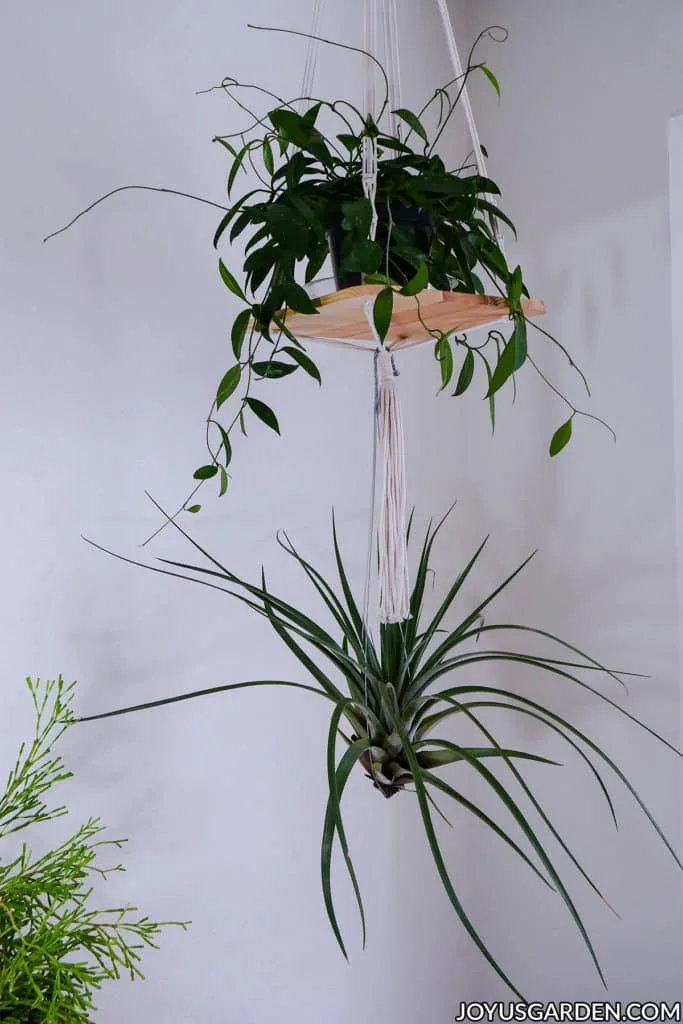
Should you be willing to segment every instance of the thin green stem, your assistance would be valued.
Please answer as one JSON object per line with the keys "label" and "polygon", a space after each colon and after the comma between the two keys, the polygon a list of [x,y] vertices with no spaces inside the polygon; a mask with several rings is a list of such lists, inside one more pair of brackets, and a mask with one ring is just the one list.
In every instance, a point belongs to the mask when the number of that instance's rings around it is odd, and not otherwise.
{"label": "thin green stem", "polygon": [[57,230],[49,234],[43,239],[44,243],[66,231],[84,216],[104,201],[117,194],[129,190],[141,190],[165,193],[180,196],[227,212],[230,208],[205,198],[171,188],[142,185],[126,185],[114,189],[106,193],[82,210],[65,225]]}

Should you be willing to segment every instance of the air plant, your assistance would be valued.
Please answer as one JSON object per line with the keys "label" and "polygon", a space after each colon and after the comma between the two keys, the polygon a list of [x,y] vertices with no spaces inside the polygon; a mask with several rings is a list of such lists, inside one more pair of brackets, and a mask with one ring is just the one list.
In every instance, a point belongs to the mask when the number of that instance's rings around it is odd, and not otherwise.
{"label": "air plant", "polygon": [[[486,712],[493,711],[530,718],[560,737],[589,768],[616,826],[615,808],[603,774],[615,778],[628,790],[680,867],[682,861],[625,774],[594,740],[549,706],[499,684],[471,682],[469,670],[476,665],[522,665],[593,695],[681,756],[672,744],[583,678],[600,673],[623,685],[622,677],[569,643],[544,630],[515,623],[488,621],[488,609],[529,563],[529,557],[475,606],[460,612],[457,626],[446,623],[487,542],[483,541],[455,579],[430,621],[424,621],[423,604],[433,545],[446,516],[435,527],[430,523],[420,550],[407,621],[380,625],[378,639],[371,631],[350,586],[333,521],[333,543],[337,574],[336,586],[300,555],[285,533],[277,540],[296,561],[321,600],[330,623],[326,627],[270,591],[262,569],[260,585],[249,583],[231,572],[174,522],[176,528],[208,562],[202,566],[160,558],[168,568],[148,565],[117,555],[125,561],[213,588],[234,597],[265,618],[303,667],[310,683],[264,679],[218,686],[95,715],[82,720],[99,719],[225,691],[258,686],[286,686],[308,691],[328,700],[331,706],[326,763],[329,792],[324,818],[321,855],[322,890],[329,920],[343,954],[347,953],[337,919],[331,885],[331,865],[334,842],[337,838],[356,897],[365,941],[365,917],[359,884],[350,853],[340,804],[352,769],[359,764],[373,785],[386,799],[407,791],[416,797],[427,843],[446,894],[467,933],[500,978],[520,998],[524,997],[482,940],[464,908],[444,858],[433,815],[445,816],[435,801],[444,798],[480,821],[562,899],[605,986],[605,979],[586,927],[539,833],[549,832],[593,891],[606,901],[529,787],[519,767],[525,760],[554,767],[559,763],[531,752],[501,746],[488,723]],[[457,777],[466,774],[480,777],[526,842],[526,852],[509,831],[496,823],[483,808],[466,797]],[[552,657],[498,645],[498,636],[513,639],[540,638],[554,648]],[[458,726],[477,727],[482,745],[472,746],[458,739]],[[517,802],[521,793],[536,812],[531,816]],[[504,782],[488,766],[496,763],[505,771]],[[453,781],[446,780],[440,770],[455,766]]]}

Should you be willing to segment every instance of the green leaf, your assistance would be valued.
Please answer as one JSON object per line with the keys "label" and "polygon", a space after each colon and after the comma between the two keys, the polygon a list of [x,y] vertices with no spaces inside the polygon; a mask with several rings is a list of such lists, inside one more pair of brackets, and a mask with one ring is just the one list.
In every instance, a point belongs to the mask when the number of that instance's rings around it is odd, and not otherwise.
{"label": "green leaf", "polygon": [[238,386],[241,378],[241,368],[239,364],[234,364],[226,373],[218,386],[216,398],[216,409],[218,410],[234,392]]}
{"label": "green leaf", "polygon": [[399,716],[392,715],[394,727],[400,736],[413,779],[420,812],[427,839],[436,868],[450,902],[467,933],[496,972],[521,1001],[525,1001],[521,993],[498,964],[478,934],[467,915],[454,888],[444,861],[430,814],[425,783],[422,770]]}
{"label": "green leaf", "polygon": [[227,192],[229,196],[233,186],[238,172],[242,166],[245,158],[249,150],[249,146],[247,144],[237,155],[234,160],[229,173],[227,185]]}
{"label": "green leaf", "polygon": [[377,295],[374,301],[373,308],[373,319],[376,332],[381,342],[384,342],[391,323],[393,308],[393,290],[389,287],[384,287]]}
{"label": "green leaf", "polygon": [[272,319],[275,324],[281,332],[283,334],[296,345],[302,348],[301,344],[295,336],[291,332],[282,316],[274,312]]}
{"label": "green leaf", "polygon": [[414,131],[422,138],[426,144],[428,141],[428,136],[418,117],[410,110],[404,108],[400,108],[392,111],[392,113],[396,115],[406,122],[410,127]]}
{"label": "green leaf", "polygon": [[227,268],[221,259],[219,259],[219,271],[222,279],[226,286],[231,292],[244,301],[246,301],[246,298],[242,289],[235,278]]}
{"label": "green leaf", "polygon": [[309,226],[299,212],[282,202],[269,205],[266,212],[266,222],[272,237],[280,246],[283,252],[293,254],[298,259],[303,258],[307,253],[310,234]]}
{"label": "green leaf", "polygon": [[442,386],[441,391],[445,388],[451,380],[454,365],[453,358],[453,354],[450,341],[447,335],[442,334],[435,344],[435,355],[440,364]]}
{"label": "green leaf", "polygon": [[374,274],[382,263],[383,251],[379,243],[368,238],[360,238],[342,259],[342,269],[346,271],[359,272],[365,275]]}
{"label": "green leaf", "polygon": [[[489,215],[489,227],[494,220],[502,222],[508,226],[517,239],[517,232],[514,223],[499,207],[480,197],[478,197],[476,205],[478,211],[486,211]],[[480,226],[481,222],[475,220],[475,225]]]}
{"label": "green leaf", "polygon": [[218,466],[214,464],[209,464],[200,467],[194,472],[193,477],[198,480],[206,480],[215,476],[218,472]]}
{"label": "green leaf", "polygon": [[309,257],[305,275],[305,281],[308,285],[317,276],[329,254],[329,249],[327,243],[320,245]]}
{"label": "green leaf", "polygon": [[339,142],[341,142],[343,146],[351,152],[353,152],[359,148],[361,141],[359,137],[355,135],[347,133],[342,133],[336,136]]}
{"label": "green leaf", "polygon": [[297,283],[291,281],[286,284],[284,289],[287,306],[294,311],[310,315],[319,313],[319,310],[303,288]]}
{"label": "green leaf", "polygon": [[226,470],[222,464],[219,468],[220,476],[220,485],[219,496],[222,497],[226,493],[228,485],[228,475]]}
{"label": "green leaf", "polygon": [[[466,761],[488,782],[518,823],[560,894],[578,929],[591,956],[601,980],[605,984],[605,979],[595,952],[587,932],[579,914],[551,861],[518,806],[496,777],[479,760],[472,760],[466,756]],[[507,766],[518,782],[545,824],[589,884],[604,901],[603,895],[584,870],[545,813],[521,775],[511,761],[503,754]],[[465,708],[458,701],[453,701],[494,745],[500,749],[493,735],[470,710]],[[451,745],[445,740],[444,745]]]}
{"label": "green leaf", "polygon": [[573,415],[556,430],[552,437],[549,448],[549,453],[551,457],[559,453],[568,443],[572,435],[572,423]]}
{"label": "green leaf", "polygon": [[214,247],[217,247],[221,237],[232,219],[235,211],[233,207],[227,211],[221,219],[214,235],[213,243]]}
{"label": "green leaf", "polygon": [[265,137],[263,142],[262,151],[264,166],[269,175],[273,176],[274,170],[274,161],[272,149],[269,139]]}
{"label": "green leaf", "polygon": [[320,100],[307,109],[302,115],[302,119],[307,125],[312,126],[314,125],[322,105]]}
{"label": "green leaf", "polygon": [[453,393],[454,397],[461,395],[466,391],[472,381],[475,367],[474,352],[470,349],[468,349],[460,371],[455,391]]}
{"label": "green leaf", "polygon": [[486,358],[482,356],[484,362],[487,375],[488,385],[488,392],[489,412],[493,435],[495,432],[495,395],[491,391],[493,376],[490,366]]}
{"label": "green leaf", "polygon": [[506,344],[494,370],[487,395],[487,397],[492,397],[507,381],[514,371],[515,367],[515,342],[513,336]]}
{"label": "green leaf", "polygon": [[235,148],[227,139],[220,137],[214,137],[213,142],[217,142],[221,145],[230,153],[233,158],[237,158],[238,154]]}
{"label": "green leaf", "polygon": [[480,69],[485,75],[493,87],[499,99],[501,96],[501,92],[499,83],[496,77],[490,69],[484,64],[479,65]]}
{"label": "green leaf", "polygon": [[359,235],[368,235],[372,219],[372,205],[369,199],[365,198],[360,198],[355,200],[342,203],[342,212],[343,216],[342,225],[343,230],[348,231],[353,231]]}
{"label": "green leaf", "polygon": [[304,352],[292,346],[286,346],[282,349],[293,359],[312,377],[321,384],[321,377],[318,368],[311,358]]}
{"label": "green leaf", "polygon": [[259,419],[273,430],[279,434],[279,425],[275,414],[269,406],[257,399],[250,397],[245,397],[245,403]]}
{"label": "green leaf", "polygon": [[186,508],[186,511],[192,513],[196,513],[200,511],[201,509],[201,505],[199,504],[195,504]]}
{"label": "green leaf", "polygon": [[231,332],[231,341],[232,349],[236,359],[240,360],[243,343],[249,324],[252,313],[252,309],[245,309],[238,314],[233,324]]}
{"label": "green leaf", "polygon": [[341,796],[353,766],[370,746],[370,741],[366,739],[356,740],[344,754],[338,765],[335,765],[335,748],[341,716],[352,701],[339,702],[332,716],[328,733],[327,758],[329,795],[325,815],[321,853],[321,874],[324,900],[330,922],[343,954],[348,959],[335,913],[331,889],[331,858],[335,831],[337,832],[348,872],[351,880],[360,914],[364,946],[365,942],[365,916],[359,887],[347,843],[340,806]]}
{"label": "green leaf", "polygon": [[[232,446],[227,432],[220,423],[215,422],[221,435],[222,446],[224,450],[224,465],[227,469],[232,457]],[[223,470],[223,465],[218,469]]]}
{"label": "green leaf", "polygon": [[[268,116],[271,122],[282,139],[293,144],[299,148],[313,154],[322,164],[330,164],[330,154],[323,136],[313,125],[310,117],[300,115],[294,111],[279,108],[270,112]],[[306,113],[310,115],[310,111]]]}
{"label": "green leaf", "polygon": [[519,304],[522,296],[523,283],[521,267],[517,265],[512,273],[508,287],[508,302],[513,309],[519,308]]}
{"label": "green leaf", "polygon": [[296,371],[298,366],[274,360],[252,362],[252,370],[258,377],[263,378],[278,379],[286,376]]}
{"label": "green leaf", "polygon": [[523,317],[518,317],[515,322],[515,326],[513,331],[512,340],[514,351],[513,372],[518,371],[527,358],[527,339],[526,322]]}
{"label": "green leaf", "polygon": [[460,748],[447,741],[443,741],[439,739],[426,739],[415,746],[421,748],[427,745],[433,745],[442,749],[426,750],[420,749],[418,759],[422,767],[429,769],[464,760],[468,757],[481,758],[499,757],[525,759],[549,765],[558,766],[559,762],[534,754],[514,749],[490,747],[486,748],[476,747]]}
{"label": "green leaf", "polygon": [[401,295],[411,296],[415,296],[426,288],[429,281],[429,271],[426,263],[421,263],[413,278],[405,284],[401,290]]}
{"label": "green leaf", "polygon": [[384,273],[373,273],[365,276],[365,284],[398,285],[398,282],[396,282]]}
{"label": "green leaf", "polygon": [[397,139],[390,136],[386,136],[382,135],[377,137],[377,143],[378,149],[387,149],[411,155],[412,156],[413,152],[409,146]]}
{"label": "green leaf", "polygon": [[470,812],[485,824],[509,846],[531,869],[548,888],[554,888],[533,862],[509,836],[506,832],[502,829],[483,811],[443,780],[429,771],[424,771],[424,777],[425,781],[450,797]]}

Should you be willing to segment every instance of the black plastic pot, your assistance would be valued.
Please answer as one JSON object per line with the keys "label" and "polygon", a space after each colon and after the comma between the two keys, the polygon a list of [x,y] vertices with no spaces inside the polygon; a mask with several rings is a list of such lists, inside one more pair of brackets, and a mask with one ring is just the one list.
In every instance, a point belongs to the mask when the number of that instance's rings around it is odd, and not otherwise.
{"label": "black plastic pot", "polygon": [[[430,251],[436,232],[434,221],[430,213],[417,207],[407,207],[400,204],[391,204],[391,219],[396,227],[405,229],[414,239],[416,248],[427,255]],[[341,228],[341,215],[339,221],[327,234],[336,289],[338,290],[362,284],[362,273],[342,270],[343,248],[346,233]],[[394,257],[390,245],[389,254],[389,277],[401,283],[411,280],[415,273],[415,268],[400,257]],[[377,209],[378,217],[377,240],[385,249],[386,245],[388,219],[386,207],[379,205]]]}

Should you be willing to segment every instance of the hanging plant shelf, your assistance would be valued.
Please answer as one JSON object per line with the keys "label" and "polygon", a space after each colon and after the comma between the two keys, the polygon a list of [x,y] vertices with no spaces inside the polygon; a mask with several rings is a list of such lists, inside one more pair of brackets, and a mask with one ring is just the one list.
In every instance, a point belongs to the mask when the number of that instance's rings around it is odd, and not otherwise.
{"label": "hanging plant shelf", "polygon": [[[395,293],[392,319],[385,342],[387,348],[396,350],[436,339],[428,330],[446,333],[459,333],[507,319],[510,307],[504,298],[477,294],[426,289],[417,296],[405,296]],[[287,327],[297,337],[303,339],[344,342],[354,347],[373,351],[376,344],[366,316],[366,306],[383,288],[377,284],[350,287],[313,300],[319,311],[318,315],[296,313],[289,310],[286,316]],[[526,317],[542,316],[547,310],[542,300],[522,300],[522,309]]]}

